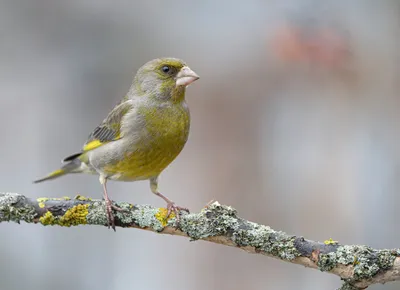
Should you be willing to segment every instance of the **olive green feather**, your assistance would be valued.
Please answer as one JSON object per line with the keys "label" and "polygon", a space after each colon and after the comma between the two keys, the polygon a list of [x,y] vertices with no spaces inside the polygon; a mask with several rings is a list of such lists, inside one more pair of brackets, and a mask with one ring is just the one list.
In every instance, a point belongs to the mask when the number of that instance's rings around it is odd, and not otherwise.
{"label": "olive green feather", "polygon": [[187,140],[190,126],[190,115],[188,107],[185,101],[185,93],[187,85],[199,78],[182,60],[172,58],[159,58],[148,62],[139,69],[127,94],[122,100],[92,132],[85,143],[81,152],[71,155],[63,160],[65,165],[39,181],[52,179],[67,173],[92,173],[100,175],[102,181],[109,180],[131,181],[148,179],[152,181],[152,192],[156,191],[157,176],[179,155]]}
{"label": "olive green feather", "polygon": [[67,162],[75,159],[82,155],[83,153],[94,149],[108,142],[114,141],[121,138],[121,129],[122,119],[127,112],[133,108],[132,103],[128,101],[123,101],[114,108],[103,121],[99,126],[97,126],[89,136],[83,147],[83,151],[69,156],[63,159],[63,162]]}

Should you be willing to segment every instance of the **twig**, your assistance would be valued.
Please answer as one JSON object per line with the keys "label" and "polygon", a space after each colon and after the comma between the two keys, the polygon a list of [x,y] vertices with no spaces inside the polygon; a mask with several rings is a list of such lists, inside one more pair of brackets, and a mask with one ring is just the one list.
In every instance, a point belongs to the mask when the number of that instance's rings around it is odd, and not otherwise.
{"label": "twig", "polygon": [[[116,226],[120,227],[145,229],[158,233],[176,235],[188,237],[192,240],[202,240],[239,248],[248,252],[265,255],[289,262],[337,275],[345,282],[340,289],[366,289],[369,285],[400,280],[400,249],[386,250],[378,250],[362,245],[343,245],[331,240],[322,243],[309,240],[282,232],[273,230],[269,227],[251,222],[238,217],[236,210],[228,206],[221,205],[217,202],[210,204],[198,213],[188,214],[182,212],[181,221],[178,226],[174,217],[166,218],[167,210],[163,208],[157,208],[147,205],[133,205],[122,202],[116,205],[126,210],[122,212],[115,212]],[[19,194],[9,193],[0,193],[0,222],[11,221],[17,222],[24,221],[28,223],[40,223],[44,225],[72,226],[79,225],[107,225],[104,202],[100,200],[94,200],[80,196],[73,198],[47,198],[31,199]]]}

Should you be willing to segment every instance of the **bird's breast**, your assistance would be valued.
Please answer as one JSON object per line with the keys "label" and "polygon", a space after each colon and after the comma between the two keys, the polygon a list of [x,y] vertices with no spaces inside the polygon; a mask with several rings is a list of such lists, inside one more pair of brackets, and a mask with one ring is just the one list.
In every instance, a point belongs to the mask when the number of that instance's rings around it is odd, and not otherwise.
{"label": "bird's breast", "polygon": [[149,107],[140,108],[138,113],[142,115],[144,125],[140,131],[136,133],[135,142],[132,146],[132,150],[128,150],[124,153],[124,157],[113,165],[109,166],[107,171],[115,176],[120,180],[141,180],[150,178],[159,174],[175,159],[182,150],[188,138],[190,125],[190,115],[186,104],[181,104],[177,105],[166,105],[147,108]]}

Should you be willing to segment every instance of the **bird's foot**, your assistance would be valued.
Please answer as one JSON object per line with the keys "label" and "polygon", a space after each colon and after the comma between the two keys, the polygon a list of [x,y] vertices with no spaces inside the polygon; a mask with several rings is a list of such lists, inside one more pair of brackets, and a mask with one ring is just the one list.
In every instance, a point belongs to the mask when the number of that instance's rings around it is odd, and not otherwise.
{"label": "bird's foot", "polygon": [[115,228],[115,219],[113,214],[112,209],[114,205],[112,204],[111,200],[107,199],[105,200],[106,212],[107,216],[108,228],[111,226],[114,231],[116,231]]}
{"label": "bird's foot", "polygon": [[177,206],[174,202],[169,201],[167,204],[167,211],[168,209],[167,215],[167,219],[169,216],[173,211],[176,217],[177,225],[178,226],[180,222],[180,211],[187,211],[185,212],[189,213],[189,209],[184,207]]}
{"label": "bird's foot", "polygon": [[111,208],[116,211],[121,212],[128,212],[128,210],[121,208],[113,204],[111,204]]}
{"label": "bird's foot", "polygon": [[108,225],[108,229],[111,226],[114,231],[116,231],[115,224],[115,219],[114,215],[112,211],[113,210],[120,212],[125,212],[126,210],[115,205],[114,205],[110,199],[106,199],[105,202],[106,206],[106,210]]}

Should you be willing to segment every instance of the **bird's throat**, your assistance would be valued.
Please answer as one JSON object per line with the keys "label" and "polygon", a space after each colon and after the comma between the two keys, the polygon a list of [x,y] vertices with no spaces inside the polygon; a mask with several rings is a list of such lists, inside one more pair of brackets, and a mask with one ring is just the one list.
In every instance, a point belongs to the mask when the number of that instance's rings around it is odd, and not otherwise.
{"label": "bird's throat", "polygon": [[185,94],[186,88],[183,86],[177,86],[172,90],[172,94],[171,99],[172,100],[175,102],[182,102],[185,98]]}

